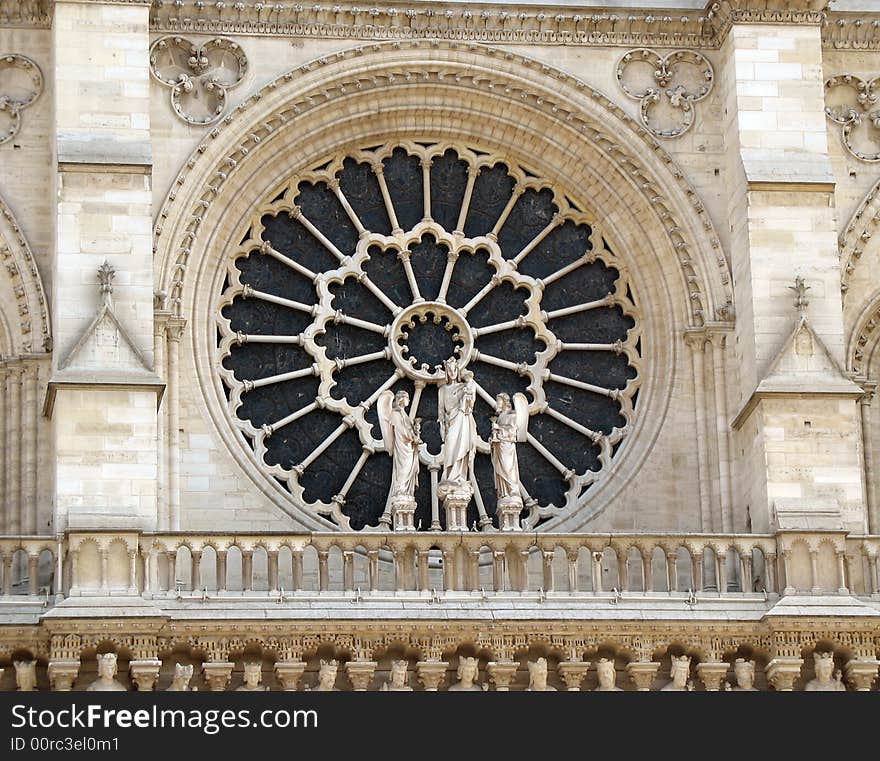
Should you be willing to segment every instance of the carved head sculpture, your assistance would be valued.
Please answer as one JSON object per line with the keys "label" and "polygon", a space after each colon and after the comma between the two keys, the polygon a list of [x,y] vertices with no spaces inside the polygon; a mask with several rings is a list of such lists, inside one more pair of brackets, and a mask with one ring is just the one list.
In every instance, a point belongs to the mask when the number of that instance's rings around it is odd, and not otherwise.
{"label": "carved head sculpture", "polygon": [[502,392],[495,397],[497,412],[501,413],[511,409],[512,403],[509,394]]}
{"label": "carved head sculpture", "polygon": [[670,674],[673,683],[676,687],[685,688],[687,683],[690,667],[690,657],[686,655],[680,656],[672,656],[671,665],[671,670]]}
{"label": "carved head sculpture", "polygon": [[541,657],[534,661],[529,661],[528,666],[530,681],[529,688],[543,689],[547,684],[548,666],[545,658]]}
{"label": "carved head sculpture", "polygon": [[337,676],[338,662],[334,659],[324,660],[323,658],[320,662],[318,681],[318,689],[328,691],[333,690]]}
{"label": "carved head sculpture", "polygon": [[14,666],[16,674],[16,681],[19,691],[34,691],[36,688],[36,661],[31,660],[29,661],[14,661]]}
{"label": "carved head sculpture", "polygon": [[478,674],[478,660],[474,657],[461,657],[459,661],[457,672],[457,676],[460,681],[467,684],[471,684],[475,682]]}
{"label": "carved head sculpture", "polygon": [[445,374],[447,383],[452,383],[459,380],[459,370],[458,361],[455,357],[451,357],[443,362],[443,367]]}
{"label": "carved head sculpture", "polygon": [[410,400],[409,395],[405,390],[401,390],[395,394],[394,399],[393,406],[398,409],[402,411],[406,409],[409,404]]}
{"label": "carved head sculpture", "polygon": [[186,665],[176,662],[173,680],[175,684],[179,685],[184,689],[186,688],[193,675],[194,668],[193,665]]}
{"label": "carved head sculpture", "polygon": [[814,665],[816,677],[819,681],[826,682],[831,680],[834,669],[833,653],[829,652],[814,652]]}
{"label": "carved head sculpture", "polygon": [[97,654],[97,667],[99,678],[107,680],[112,680],[116,674],[117,670],[117,657],[116,653]]}
{"label": "carved head sculpture", "polygon": [[408,662],[404,659],[392,660],[390,670],[390,682],[393,688],[401,688],[407,685],[406,684]]}
{"label": "carved head sculpture", "polygon": [[755,661],[742,658],[737,658],[734,664],[734,673],[738,687],[743,690],[751,690],[754,684],[755,668]]}
{"label": "carved head sculpture", "polygon": [[244,673],[243,680],[245,685],[250,688],[254,688],[258,686],[262,678],[262,663],[258,661],[246,661],[244,664]]}
{"label": "carved head sculpture", "polygon": [[596,664],[598,679],[598,684],[601,689],[611,689],[615,686],[616,676],[616,671],[614,661],[606,658],[601,658]]}

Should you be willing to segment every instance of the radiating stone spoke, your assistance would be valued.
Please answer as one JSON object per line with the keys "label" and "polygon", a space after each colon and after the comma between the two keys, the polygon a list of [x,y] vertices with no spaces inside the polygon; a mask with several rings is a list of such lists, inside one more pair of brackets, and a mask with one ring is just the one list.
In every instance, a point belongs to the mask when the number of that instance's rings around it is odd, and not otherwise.
{"label": "radiating stone spoke", "polygon": [[369,277],[366,273],[361,273],[357,279],[361,283],[395,315],[401,311],[402,307],[396,303],[383,292]]}
{"label": "radiating stone spoke", "polygon": [[546,312],[542,312],[542,316],[545,321],[549,321],[558,318],[582,312],[615,305],[617,302],[617,297],[610,293],[600,299]]}
{"label": "radiating stone spoke", "polygon": [[456,234],[463,235],[464,227],[469,209],[475,182],[480,173],[479,167],[468,167],[468,179],[457,222],[454,233]]}
{"label": "radiating stone spoke", "polygon": [[625,350],[624,343],[619,340],[612,343],[570,343],[559,341],[557,344],[558,351],[572,350],[573,351],[604,351],[613,352],[617,354],[622,354]]}
{"label": "radiating stone spoke", "polygon": [[387,336],[390,330],[390,325],[381,325],[365,320],[345,315],[341,311],[337,311],[332,318],[333,323],[338,323],[345,324],[360,328],[377,333],[381,335]]}
{"label": "radiating stone spoke", "polygon": [[515,319],[478,328],[472,328],[475,337],[482,336],[515,328],[523,328],[526,324],[525,317],[519,317]]}
{"label": "radiating stone spoke", "polygon": [[396,371],[378,388],[365,400],[360,403],[360,405],[366,412],[375,402],[381,393],[393,386],[402,375],[401,371]]}
{"label": "radiating stone spoke", "polygon": [[602,434],[580,424],[548,405],[543,411],[549,416],[561,422],[570,428],[589,438],[595,443],[601,440]]}
{"label": "radiating stone spoke", "polygon": [[297,465],[292,468],[300,477],[306,469],[347,430],[353,425],[353,421],[347,418],[304,459]]}
{"label": "radiating stone spoke", "polygon": [[280,252],[272,246],[271,241],[264,241],[260,248],[261,253],[272,257],[284,264],[296,272],[314,282],[318,275],[295,260]]}
{"label": "radiating stone spoke", "polygon": [[470,481],[473,491],[473,496],[479,517],[480,528],[486,525],[491,525],[491,520],[488,516],[478,482],[474,473],[472,472],[470,477]]}
{"label": "radiating stone spoke", "polygon": [[243,298],[254,298],[287,307],[314,316],[317,312],[317,305],[312,306],[296,301],[288,299],[254,289],[250,285],[245,285],[242,290],[241,294]]}
{"label": "radiating stone spoke", "polygon": [[466,305],[459,310],[462,314],[466,315],[476,306],[497,286],[500,281],[498,278],[493,276],[493,277]]}
{"label": "radiating stone spoke", "polygon": [[384,175],[384,168],[381,162],[377,162],[372,165],[372,169],[377,179],[388,216],[392,226],[392,233],[402,232]]}
{"label": "radiating stone spoke", "polygon": [[459,257],[458,252],[450,251],[447,255],[447,262],[438,295],[436,301],[440,303],[446,303],[446,297],[450,284],[455,264]]}
{"label": "radiating stone spoke", "polygon": [[571,478],[575,475],[575,471],[567,467],[550,452],[530,433],[527,436],[527,441],[567,480]]}
{"label": "radiating stone spoke", "polygon": [[546,370],[544,373],[544,381],[553,381],[576,388],[593,392],[616,400],[620,393],[617,389],[609,389],[596,385],[580,381],[561,375],[556,374]]}
{"label": "radiating stone spoke", "polygon": [[557,214],[551,220],[526,246],[513,259],[514,264],[519,265],[544,239],[554,228],[560,225],[562,221],[562,217]]}
{"label": "radiating stone spoke", "polygon": [[316,364],[309,367],[285,373],[275,375],[251,381],[246,379],[242,381],[245,391],[250,391],[256,388],[262,387],[286,381],[309,376],[310,375],[317,375],[321,372]]}
{"label": "radiating stone spoke", "polygon": [[338,370],[353,366],[383,359],[389,359],[391,355],[391,350],[388,348],[374,352],[349,358],[338,358],[334,359]]}
{"label": "radiating stone spoke", "polygon": [[358,232],[359,236],[363,235],[368,232],[364,226],[342,191],[338,180],[334,179],[329,185]]}
{"label": "radiating stone spoke", "polygon": [[513,209],[518,199],[523,193],[525,189],[522,185],[517,185],[514,188],[510,198],[495,223],[492,230],[489,234],[490,237],[496,240],[499,233]]}
{"label": "radiating stone spoke", "polygon": [[241,345],[251,343],[282,344],[299,345],[301,346],[303,342],[303,334],[293,335],[255,334],[249,334],[238,332],[235,335],[235,343]]}
{"label": "radiating stone spoke", "polygon": [[300,409],[271,424],[264,424],[262,428],[266,435],[270,436],[275,432],[285,426],[303,417],[319,407],[317,401],[311,403]]}
{"label": "radiating stone spoke", "polygon": [[334,256],[341,262],[345,260],[346,256],[341,252],[335,244],[331,241],[304,215],[299,207],[294,207],[292,215],[299,222]]}
{"label": "radiating stone spoke", "polygon": [[398,253],[398,258],[402,263],[413,297],[413,302],[420,302],[424,300],[420,292],[411,261],[411,254],[407,249]]}
{"label": "radiating stone spoke", "polygon": [[371,453],[371,452],[364,449],[338,494],[333,497],[333,501],[340,505],[344,504],[347,494],[350,490],[365,464]]}
{"label": "radiating stone spoke", "polygon": [[593,251],[587,251],[579,258],[548,276],[541,278],[541,282],[546,286],[566,276],[572,272],[587,264],[595,262],[598,257]]}
{"label": "radiating stone spoke", "polygon": [[474,350],[474,358],[479,361],[515,372],[522,376],[528,374],[528,365],[525,363],[517,363],[507,360],[482,352]]}
{"label": "radiating stone spoke", "polygon": [[416,382],[414,386],[414,391],[409,412],[409,417],[414,420],[418,415],[418,410],[424,388],[424,382]]}

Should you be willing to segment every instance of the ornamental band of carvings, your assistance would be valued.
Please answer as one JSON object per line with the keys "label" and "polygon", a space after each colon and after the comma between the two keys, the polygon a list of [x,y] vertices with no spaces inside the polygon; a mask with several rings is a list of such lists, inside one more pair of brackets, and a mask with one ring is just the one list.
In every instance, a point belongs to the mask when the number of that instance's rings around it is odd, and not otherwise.
{"label": "ornamental band of carvings", "polygon": [[707,96],[712,88],[714,76],[711,64],[700,54],[692,51],[678,50],[662,56],[651,50],[642,48],[627,52],[619,62],[616,73],[619,84],[626,95],[640,103],[639,116],[642,123],[653,135],[663,138],[681,137],[693,124],[695,116],[694,104]]}
{"label": "ornamental band of carvings", "polygon": [[215,38],[200,46],[178,36],[168,36],[155,41],[150,49],[150,70],[154,78],[163,85],[169,88],[172,107],[177,116],[189,124],[199,126],[211,124],[220,119],[227,105],[227,90],[236,87],[243,79],[248,69],[248,61],[240,46],[228,38]]}
{"label": "ornamental band of carvings", "polygon": [[828,78],[825,84],[826,103],[825,112],[829,119],[841,126],[843,144],[852,155],[865,162],[880,162],[880,108],[878,108],[877,97],[880,90],[880,76],[868,81],[849,73]]}
{"label": "ornamental band of carvings", "polygon": [[[230,253],[216,319],[219,335],[215,365],[224,383],[229,418],[251,444],[259,467],[289,490],[294,507],[328,517],[343,529],[376,525],[393,475],[380,433],[377,406],[385,391],[407,392],[399,413],[423,418],[420,435],[402,428],[395,468],[406,495],[415,490],[423,528],[440,528],[437,502],[450,468],[444,457],[449,445],[438,408],[449,383],[449,361],[456,360],[455,379],[473,385],[476,461],[456,476],[465,505],[474,497],[467,524],[491,525],[496,490],[491,461],[492,417],[500,414],[498,394],[521,392],[529,425],[518,451],[525,527],[581,505],[634,423],[634,400],[641,384],[638,317],[625,268],[596,224],[563,192],[506,159],[471,147],[406,141],[335,156],[274,191],[254,215],[240,243]],[[410,472],[405,447],[417,444],[421,475]],[[382,414],[391,420],[391,402]]]}
{"label": "ornamental band of carvings", "polygon": [[21,112],[33,103],[41,94],[43,87],[43,79],[41,71],[35,62],[24,56],[16,54],[0,54],[0,145],[14,138],[21,127]]}

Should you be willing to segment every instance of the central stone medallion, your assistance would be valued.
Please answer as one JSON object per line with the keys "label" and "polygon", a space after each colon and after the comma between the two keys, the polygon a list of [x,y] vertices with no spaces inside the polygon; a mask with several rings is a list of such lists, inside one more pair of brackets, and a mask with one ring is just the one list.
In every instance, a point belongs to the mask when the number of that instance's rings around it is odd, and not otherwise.
{"label": "central stone medallion", "polygon": [[463,315],[447,304],[435,301],[421,301],[413,304],[400,312],[393,321],[391,329],[391,348],[394,361],[410,378],[436,383],[440,383],[444,379],[443,362],[452,357],[457,358],[461,367],[465,366],[471,357],[474,341],[472,332]]}

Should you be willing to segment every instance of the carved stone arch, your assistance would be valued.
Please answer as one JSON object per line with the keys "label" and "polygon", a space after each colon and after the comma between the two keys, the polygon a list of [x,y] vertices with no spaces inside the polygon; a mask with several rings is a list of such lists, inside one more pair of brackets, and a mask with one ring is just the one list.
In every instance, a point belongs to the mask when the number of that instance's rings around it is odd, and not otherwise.
{"label": "carved stone arch", "polygon": [[[852,326],[847,339],[846,369],[854,374],[857,379],[880,380],[880,366],[878,368],[880,336],[880,289],[876,289],[862,304],[861,309],[848,321]],[[880,255],[880,246],[878,246],[878,255]]]}
{"label": "carved stone arch", "polygon": [[868,192],[851,217],[839,238],[839,247],[842,295],[845,306],[850,296],[850,287],[856,273],[862,269],[871,269],[867,266],[861,267],[862,257],[872,237],[880,224],[880,180]]}
{"label": "carved stone arch", "polygon": [[0,286],[0,355],[17,356],[51,351],[52,343],[49,313],[45,292],[35,259],[21,229],[8,205],[0,196]]}
{"label": "carved stone arch", "polygon": [[[575,531],[610,505],[656,442],[670,399],[669,378],[687,370],[678,337],[687,328],[719,320],[733,299],[728,265],[703,204],[671,157],[642,126],[597,90],[546,64],[485,46],[413,42],[357,47],[308,64],[275,80],[242,104],[208,135],[182,169],[158,216],[155,232],[158,289],[169,294],[171,309],[188,319],[185,347],[195,356],[195,371],[211,417],[229,452],[264,495],[311,530],[337,527],[321,514],[299,508],[298,497],[270,477],[246,449],[244,432],[230,428],[224,393],[209,350],[214,323],[209,320],[223,276],[219,264],[258,210],[257,187],[261,197],[292,177],[308,175],[319,160],[394,140],[431,140],[463,147],[477,145],[491,155],[504,154],[570,193],[589,187],[577,199],[578,208],[602,220],[602,227],[630,274],[645,327],[641,345],[652,358],[638,395],[643,414],[637,432],[615,456],[615,464],[590,491],[590,510],[569,510],[546,521],[542,528]],[[538,143],[545,151],[520,148]]]}

